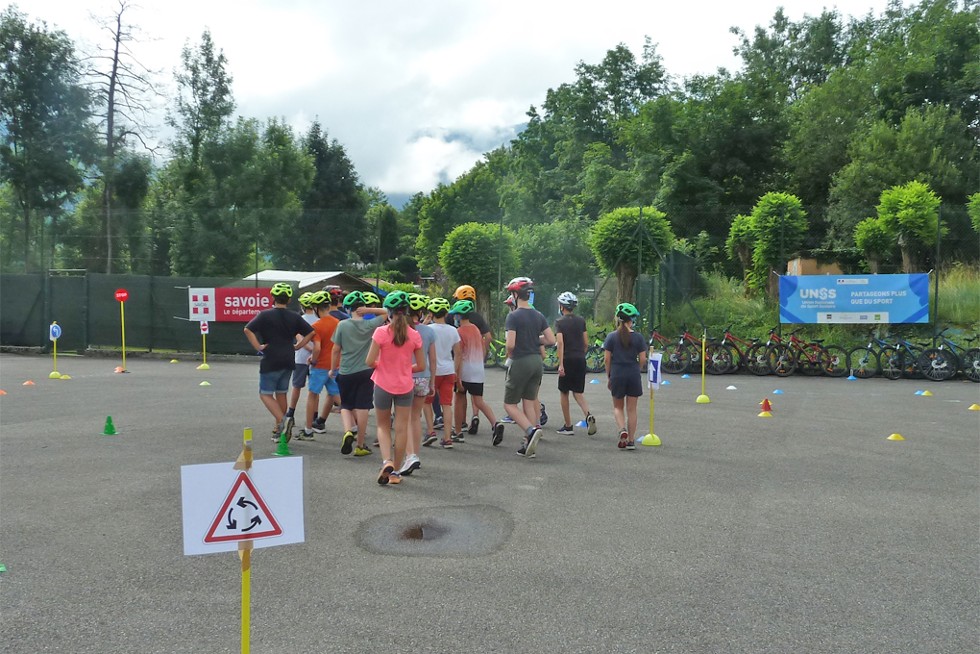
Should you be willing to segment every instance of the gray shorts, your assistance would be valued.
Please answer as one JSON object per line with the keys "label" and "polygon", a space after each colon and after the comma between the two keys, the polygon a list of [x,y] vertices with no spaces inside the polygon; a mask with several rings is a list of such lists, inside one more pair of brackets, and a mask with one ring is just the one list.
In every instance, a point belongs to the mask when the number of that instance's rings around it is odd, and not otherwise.
{"label": "gray shorts", "polygon": [[374,401],[375,409],[390,411],[393,405],[396,407],[411,407],[414,394],[414,389],[406,393],[398,395],[392,395],[375,384],[374,393]]}
{"label": "gray shorts", "polygon": [[309,372],[309,368],[308,364],[302,364],[296,363],[292,374],[291,383],[294,388],[303,388],[306,384]]}
{"label": "gray shorts", "polygon": [[506,374],[504,400],[504,404],[517,405],[523,400],[536,400],[542,379],[543,370],[542,357],[538,354],[531,354],[513,360],[509,369]]}

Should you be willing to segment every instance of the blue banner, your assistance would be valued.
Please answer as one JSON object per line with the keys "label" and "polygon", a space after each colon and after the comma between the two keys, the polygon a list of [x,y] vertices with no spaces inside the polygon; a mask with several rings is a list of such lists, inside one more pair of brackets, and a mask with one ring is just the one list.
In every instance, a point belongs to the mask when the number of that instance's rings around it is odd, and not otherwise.
{"label": "blue banner", "polygon": [[912,274],[870,275],[818,275],[798,276],[786,275],[779,278],[780,323],[806,324],[827,323],[929,323],[929,282],[928,273]]}

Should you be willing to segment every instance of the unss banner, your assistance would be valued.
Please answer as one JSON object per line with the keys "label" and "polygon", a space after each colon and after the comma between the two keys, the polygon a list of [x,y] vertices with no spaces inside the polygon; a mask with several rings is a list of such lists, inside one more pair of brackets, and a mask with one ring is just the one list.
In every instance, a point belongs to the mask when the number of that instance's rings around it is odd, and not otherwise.
{"label": "unss banner", "polygon": [[927,323],[929,315],[929,281],[927,273],[913,274],[871,275],[843,275],[839,276],[821,275],[797,276],[787,275],[780,277],[779,293],[781,323],[894,323]]}

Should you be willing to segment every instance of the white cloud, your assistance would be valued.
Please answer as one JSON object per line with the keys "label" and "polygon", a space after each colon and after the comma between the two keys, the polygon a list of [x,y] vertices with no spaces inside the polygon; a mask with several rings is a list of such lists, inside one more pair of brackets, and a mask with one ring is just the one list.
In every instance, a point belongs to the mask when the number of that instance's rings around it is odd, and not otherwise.
{"label": "white cloud", "polygon": [[[639,57],[645,35],[653,39],[669,73],[678,77],[739,66],[731,51],[737,40],[728,31],[733,24],[750,33],[756,24],[767,24],[779,5],[793,20],[822,11],[809,0],[761,0],[673,3],[630,0],[601,4],[579,0],[552,2],[525,0],[372,0],[357,2],[334,0],[144,0],[131,11],[148,39],[132,47],[143,63],[164,73],[164,86],[170,86],[184,42],[196,43],[206,27],[227,57],[239,113],[260,118],[283,116],[301,133],[316,115],[329,135],[344,145],[364,183],[396,194],[430,190],[440,181],[451,180],[472,166],[485,151],[504,141],[515,124],[523,122],[529,105],[540,105],[548,89],[573,80],[577,62],[597,63],[608,50],[623,42]],[[21,10],[67,31],[76,41],[100,38],[88,14],[108,15],[115,8],[115,0],[34,0]],[[843,0],[837,3],[841,14],[862,15],[885,8],[887,0]]]}

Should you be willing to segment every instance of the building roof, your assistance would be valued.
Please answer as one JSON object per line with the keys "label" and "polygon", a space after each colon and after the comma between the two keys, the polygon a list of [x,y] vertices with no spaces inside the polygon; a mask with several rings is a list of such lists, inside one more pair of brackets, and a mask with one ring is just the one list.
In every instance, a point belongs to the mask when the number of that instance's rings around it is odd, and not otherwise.
{"label": "building roof", "polygon": [[319,290],[326,286],[334,285],[339,286],[345,290],[373,290],[374,286],[368,281],[342,271],[303,271],[281,270],[264,270],[242,278],[242,282],[265,282],[269,284],[286,281],[296,282],[297,288],[301,291],[312,289]]}

